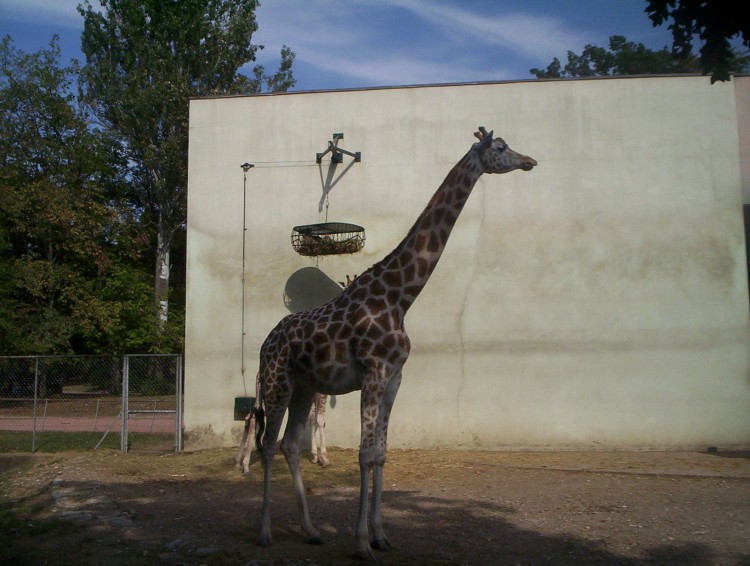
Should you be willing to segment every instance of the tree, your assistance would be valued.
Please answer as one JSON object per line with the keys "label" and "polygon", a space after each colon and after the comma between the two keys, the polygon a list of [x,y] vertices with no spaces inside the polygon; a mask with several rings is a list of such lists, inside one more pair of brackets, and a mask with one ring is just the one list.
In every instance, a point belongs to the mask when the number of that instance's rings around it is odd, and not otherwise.
{"label": "tree", "polygon": [[676,58],[666,47],[656,51],[649,49],[642,43],[629,42],[624,36],[614,35],[609,38],[609,49],[588,44],[580,55],[568,50],[567,63],[564,68],[556,57],[545,70],[534,68],[529,72],[539,78],[583,77],[654,74],[667,74],[697,72],[699,68],[696,58],[688,55]]}
{"label": "tree", "polygon": [[704,43],[700,51],[700,63],[704,74],[711,74],[711,83],[730,80],[730,73],[735,72],[738,58],[745,60],[743,71],[747,71],[748,63],[747,53],[740,55],[733,51],[729,39],[740,37],[745,48],[750,48],[750,4],[746,2],[729,2],[725,0],[649,0],[646,10],[655,27],[671,20],[669,27],[673,36],[673,51],[680,58],[691,54],[694,37],[697,35]]}
{"label": "tree", "polygon": [[133,272],[131,265],[138,254],[127,225],[128,210],[118,206],[123,185],[121,170],[124,162],[104,132],[90,128],[88,116],[77,105],[70,85],[77,69],[59,66],[60,51],[54,36],[49,47],[31,55],[14,49],[10,36],[0,41],[0,234],[0,351],[7,353],[64,353],[95,344],[109,346],[125,337],[123,313],[133,309],[139,299],[113,292],[124,272]]}
{"label": "tree", "polygon": [[292,72],[294,53],[286,46],[282,49],[280,70],[270,76],[261,65],[255,65],[251,78],[238,73],[246,63],[255,61],[257,51],[264,47],[250,43],[256,29],[255,10],[258,4],[256,0],[100,0],[103,12],[95,11],[88,1],[78,9],[85,19],[81,48],[87,60],[80,77],[83,99],[102,123],[116,135],[129,165],[128,172],[135,202],[141,213],[141,221],[153,229],[155,264],[154,297],[161,322],[167,322],[171,250],[175,234],[185,227],[186,213],[188,122],[189,98],[194,96],[259,93],[263,90],[284,91],[295,84]]}

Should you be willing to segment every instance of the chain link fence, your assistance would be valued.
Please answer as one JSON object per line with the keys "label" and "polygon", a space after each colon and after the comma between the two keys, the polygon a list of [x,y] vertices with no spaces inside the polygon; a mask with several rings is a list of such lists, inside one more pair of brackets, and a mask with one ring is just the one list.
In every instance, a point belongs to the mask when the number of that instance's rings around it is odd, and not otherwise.
{"label": "chain link fence", "polygon": [[122,451],[137,450],[149,450],[162,451],[170,449],[181,451],[182,443],[182,357],[173,355],[130,355],[124,357],[123,374],[121,447]]}
{"label": "chain link fence", "polygon": [[0,356],[0,452],[23,451],[54,451],[74,449],[118,448],[128,450],[180,451],[182,447],[182,358],[178,355],[139,355],[122,357],[104,356]]}

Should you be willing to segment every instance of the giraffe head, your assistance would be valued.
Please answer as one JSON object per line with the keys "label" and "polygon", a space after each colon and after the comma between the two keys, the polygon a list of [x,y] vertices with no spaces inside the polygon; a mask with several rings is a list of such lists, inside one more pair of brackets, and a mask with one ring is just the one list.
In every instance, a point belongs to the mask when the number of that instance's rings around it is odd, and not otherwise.
{"label": "giraffe head", "polygon": [[493,131],[487,132],[485,128],[480,126],[479,131],[474,134],[480,141],[474,144],[473,149],[479,153],[483,171],[485,173],[495,173],[499,174],[506,173],[517,169],[521,169],[525,171],[529,171],[538,164],[533,158],[519,153],[509,148],[505,141],[500,138],[492,138]]}

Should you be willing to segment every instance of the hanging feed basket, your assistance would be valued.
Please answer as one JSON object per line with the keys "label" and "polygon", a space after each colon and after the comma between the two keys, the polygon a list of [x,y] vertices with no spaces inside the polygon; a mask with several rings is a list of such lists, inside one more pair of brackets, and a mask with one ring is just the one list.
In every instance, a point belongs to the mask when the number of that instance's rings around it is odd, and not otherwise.
{"label": "hanging feed basket", "polygon": [[363,249],[365,241],[365,229],[358,225],[339,222],[327,222],[294,227],[291,236],[292,246],[297,253],[304,256],[315,256],[349,254],[356,253]]}

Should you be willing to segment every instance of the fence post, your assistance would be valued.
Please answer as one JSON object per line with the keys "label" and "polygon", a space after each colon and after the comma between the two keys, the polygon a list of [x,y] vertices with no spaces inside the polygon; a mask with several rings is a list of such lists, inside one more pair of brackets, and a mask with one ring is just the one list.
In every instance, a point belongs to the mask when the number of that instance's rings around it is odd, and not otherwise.
{"label": "fence post", "polygon": [[179,453],[182,451],[182,428],[182,398],[183,394],[182,387],[182,381],[183,359],[182,354],[178,354],[176,358],[176,410],[175,414],[176,438],[176,446],[175,451]]}
{"label": "fence post", "polygon": [[42,421],[41,432],[44,432],[46,429],[46,421],[48,410],[48,408],[49,398],[45,398],[45,406]]}
{"label": "fence post", "polygon": [[128,400],[129,378],[129,358],[126,354],[123,358],[122,394],[121,423],[121,451],[126,452],[128,451]]}
{"label": "fence post", "polygon": [[37,413],[37,402],[38,386],[39,364],[39,357],[35,355],[35,369],[34,390],[33,413],[32,443],[32,454],[36,452],[36,435]]}
{"label": "fence post", "polygon": [[97,399],[96,406],[95,415],[94,419],[93,432],[97,432],[97,426],[98,418],[100,403],[100,399]]}

